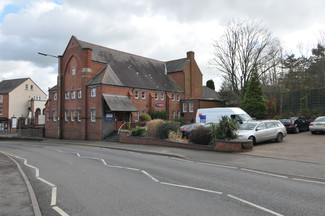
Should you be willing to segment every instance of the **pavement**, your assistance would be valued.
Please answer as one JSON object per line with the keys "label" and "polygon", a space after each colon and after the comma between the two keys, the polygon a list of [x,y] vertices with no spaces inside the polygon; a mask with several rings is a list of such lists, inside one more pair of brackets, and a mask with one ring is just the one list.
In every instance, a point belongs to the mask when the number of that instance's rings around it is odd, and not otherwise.
{"label": "pavement", "polygon": [[[289,177],[305,179],[311,181],[320,181],[325,183],[325,162],[311,157],[307,157],[300,160],[288,154],[276,155],[278,154],[261,154],[259,150],[246,153],[226,153],[186,149],[171,147],[148,145],[141,145],[102,141],[74,140],[44,139],[38,143],[65,145],[88,146],[136,152],[148,154],[162,155],[191,161],[243,168],[280,175],[285,175]],[[39,209],[37,203],[33,197],[33,190],[28,185],[29,183],[27,178],[24,178],[24,174],[19,166],[11,158],[0,151],[0,216],[9,215],[18,215],[22,216],[35,215],[40,215]]]}

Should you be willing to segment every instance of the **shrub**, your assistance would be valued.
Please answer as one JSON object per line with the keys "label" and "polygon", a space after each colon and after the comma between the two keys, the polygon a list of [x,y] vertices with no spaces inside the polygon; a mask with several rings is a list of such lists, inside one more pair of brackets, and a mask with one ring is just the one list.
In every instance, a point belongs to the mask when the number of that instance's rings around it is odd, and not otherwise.
{"label": "shrub", "polygon": [[178,117],[174,120],[177,122],[180,122],[181,125],[184,125],[186,121],[185,120],[183,117]]}
{"label": "shrub", "polygon": [[180,131],[176,132],[174,131],[170,131],[168,136],[168,140],[170,141],[179,142],[185,142],[184,138],[183,140],[182,137],[182,133]]}
{"label": "shrub", "polygon": [[170,132],[172,131],[176,132],[179,131],[180,127],[180,123],[178,122],[171,121],[167,121],[167,122],[164,123],[166,124],[162,124],[157,127],[157,132],[159,136],[160,139],[167,139],[169,135]]}
{"label": "shrub", "polygon": [[142,127],[138,127],[137,125],[137,127],[132,129],[131,132],[131,136],[138,136],[142,137],[145,136],[146,132],[146,129]]}
{"label": "shrub", "polygon": [[215,125],[212,125],[212,129],[211,127],[212,133],[212,140],[213,142],[217,140],[230,140],[238,138],[238,136],[236,133],[236,132],[239,128],[239,123],[234,119],[232,119],[227,116],[222,116],[221,120],[220,120],[219,124]]}
{"label": "shrub", "polygon": [[284,118],[280,115],[276,115],[272,118],[278,120],[282,118]]}
{"label": "shrub", "polygon": [[143,121],[151,121],[152,120],[149,114],[143,114],[140,116],[140,120]]}
{"label": "shrub", "polygon": [[165,123],[165,121],[161,119],[155,119],[153,120],[148,122],[147,125],[147,136],[157,138],[159,138],[159,134],[157,132],[157,127],[160,125]]}
{"label": "shrub", "polygon": [[211,129],[206,127],[200,126],[195,129],[191,131],[189,138],[190,142],[191,142],[196,144],[207,145],[210,143],[211,139]]}
{"label": "shrub", "polygon": [[161,119],[166,120],[167,118],[167,116],[166,111],[156,111],[151,113],[150,114],[151,118],[154,119]]}

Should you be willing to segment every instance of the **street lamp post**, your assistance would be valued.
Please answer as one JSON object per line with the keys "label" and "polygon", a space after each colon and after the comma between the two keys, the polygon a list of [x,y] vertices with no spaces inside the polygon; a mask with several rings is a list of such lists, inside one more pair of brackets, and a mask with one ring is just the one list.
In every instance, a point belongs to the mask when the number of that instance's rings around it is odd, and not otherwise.
{"label": "street lamp post", "polygon": [[58,116],[57,118],[58,122],[58,126],[57,131],[58,129],[57,135],[58,139],[61,139],[61,104],[62,106],[61,99],[62,90],[61,83],[61,60],[62,56],[57,56],[49,54],[38,52],[39,55],[47,56],[55,58],[59,59],[58,60],[58,91],[57,89],[58,97],[57,95],[58,101],[58,110],[57,114]]}

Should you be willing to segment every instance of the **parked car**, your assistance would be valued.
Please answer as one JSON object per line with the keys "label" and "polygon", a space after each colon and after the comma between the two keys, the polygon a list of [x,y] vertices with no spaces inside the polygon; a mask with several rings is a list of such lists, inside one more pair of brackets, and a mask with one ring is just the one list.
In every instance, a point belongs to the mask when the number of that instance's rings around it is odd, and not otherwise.
{"label": "parked car", "polygon": [[319,116],[321,117],[317,117],[314,121],[309,124],[309,130],[310,130],[312,134],[314,134],[318,132],[325,132],[325,116]]}
{"label": "parked car", "polygon": [[260,121],[249,121],[244,123],[240,125],[240,128],[237,133],[239,138],[242,139],[250,139],[254,142],[252,143],[254,144],[266,141],[274,140],[278,142],[282,142],[284,137],[288,134],[285,127],[280,121],[276,120],[262,120]]}
{"label": "parked car", "polygon": [[311,122],[301,117],[291,117],[287,118],[283,118],[278,120],[285,126],[288,133],[292,132],[294,133],[298,133],[301,131],[308,131],[309,129],[309,123]]}
{"label": "parked car", "polygon": [[182,137],[185,138],[183,137],[189,138],[189,136],[192,130],[193,130],[200,126],[204,126],[206,124],[202,123],[191,123],[193,124],[189,124],[181,126],[180,129],[182,133]]}

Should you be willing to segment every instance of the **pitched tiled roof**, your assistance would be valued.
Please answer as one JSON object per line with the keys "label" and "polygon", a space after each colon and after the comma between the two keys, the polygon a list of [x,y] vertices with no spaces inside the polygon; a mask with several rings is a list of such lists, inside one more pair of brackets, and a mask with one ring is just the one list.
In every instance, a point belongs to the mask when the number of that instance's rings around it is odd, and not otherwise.
{"label": "pitched tiled roof", "polygon": [[208,88],[210,87],[205,86],[201,87],[203,88],[203,90],[202,94],[204,99],[208,99],[221,100],[218,92],[214,91],[215,90]]}
{"label": "pitched tiled roof", "polygon": [[186,67],[190,61],[189,59],[183,58],[185,59],[180,59],[166,62],[167,67],[167,71],[168,73],[172,72],[176,72],[183,71]]}
{"label": "pitched tiled roof", "polygon": [[0,82],[0,94],[5,94],[10,92],[16,88],[24,82],[30,78],[22,78],[20,79],[4,80]]}
{"label": "pitched tiled roof", "polygon": [[165,91],[182,92],[181,88],[166,74],[166,66],[165,62],[160,61],[139,56],[123,52],[104,47],[81,41],[78,42],[82,48],[88,48],[92,49],[92,61],[100,62],[106,65],[102,70],[95,75],[88,85],[101,84],[106,84],[136,88],[159,90]]}

